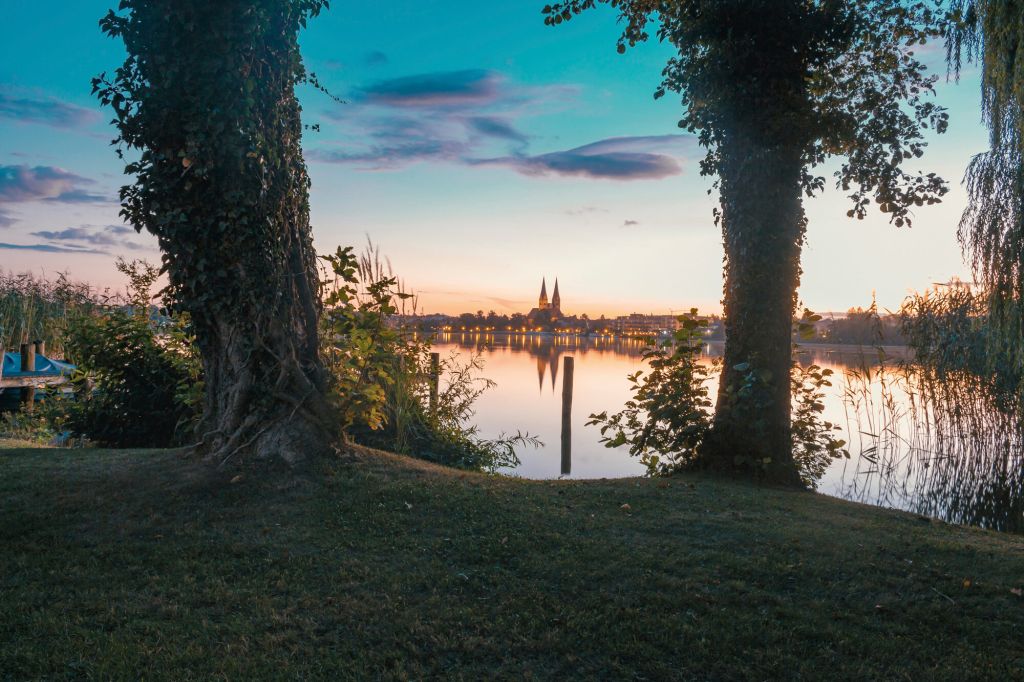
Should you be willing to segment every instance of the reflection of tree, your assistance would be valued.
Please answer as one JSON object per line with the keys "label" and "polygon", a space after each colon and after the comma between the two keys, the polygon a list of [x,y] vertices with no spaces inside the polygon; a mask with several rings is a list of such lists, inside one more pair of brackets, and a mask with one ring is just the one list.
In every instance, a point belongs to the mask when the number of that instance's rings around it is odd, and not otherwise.
{"label": "reflection of tree", "polygon": [[947,373],[942,376],[911,366],[871,373],[849,372],[846,402],[851,421],[850,431],[861,435],[861,458],[844,473],[843,495],[852,499],[906,509],[948,521],[1024,534],[1024,412],[1019,397],[995,394],[986,379],[964,372]]}

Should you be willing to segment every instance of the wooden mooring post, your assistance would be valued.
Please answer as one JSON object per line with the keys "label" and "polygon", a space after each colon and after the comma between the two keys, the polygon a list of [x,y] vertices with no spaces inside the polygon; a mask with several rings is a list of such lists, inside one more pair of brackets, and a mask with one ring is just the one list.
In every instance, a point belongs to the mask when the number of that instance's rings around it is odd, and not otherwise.
{"label": "wooden mooring post", "polygon": [[[36,343],[22,343],[20,347],[20,368],[22,372],[34,372],[36,365],[35,361],[36,357]],[[20,398],[22,405],[22,409],[29,411],[33,410],[36,390],[34,386],[29,385],[21,388]]]}
{"label": "wooden mooring post", "polygon": [[567,355],[564,359],[563,376],[561,439],[561,475],[566,476],[571,475],[571,419],[573,392],[574,364],[574,358]]}
{"label": "wooden mooring post", "polygon": [[440,353],[430,353],[430,360],[429,387],[429,406],[430,414],[434,415],[437,409],[439,390],[440,362]]}

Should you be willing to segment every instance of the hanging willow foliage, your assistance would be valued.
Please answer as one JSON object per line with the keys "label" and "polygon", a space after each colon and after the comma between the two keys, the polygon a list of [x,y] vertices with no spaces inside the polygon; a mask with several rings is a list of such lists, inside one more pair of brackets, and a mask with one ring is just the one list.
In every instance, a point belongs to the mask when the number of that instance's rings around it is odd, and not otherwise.
{"label": "hanging willow foliage", "polygon": [[947,34],[947,55],[950,68],[958,74],[964,61],[977,63],[981,67],[982,115],[990,134],[990,150],[972,158],[965,177],[970,200],[959,225],[959,238],[972,263],[975,275],[989,291],[991,319],[1000,358],[1024,366],[1024,345],[1019,340],[1024,332],[1024,154],[1024,4],[1019,0],[953,0],[951,29]]}

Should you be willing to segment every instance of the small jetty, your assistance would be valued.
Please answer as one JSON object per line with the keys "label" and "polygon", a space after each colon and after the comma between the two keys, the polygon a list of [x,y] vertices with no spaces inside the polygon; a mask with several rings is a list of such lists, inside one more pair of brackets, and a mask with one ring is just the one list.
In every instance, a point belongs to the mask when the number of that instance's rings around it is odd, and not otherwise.
{"label": "small jetty", "polygon": [[45,356],[45,342],[37,341],[33,343],[21,344],[20,352],[2,352],[3,361],[0,365],[0,402],[7,403],[16,388],[21,402],[29,402],[35,400],[35,389],[58,386],[68,382],[76,368],[74,365]]}

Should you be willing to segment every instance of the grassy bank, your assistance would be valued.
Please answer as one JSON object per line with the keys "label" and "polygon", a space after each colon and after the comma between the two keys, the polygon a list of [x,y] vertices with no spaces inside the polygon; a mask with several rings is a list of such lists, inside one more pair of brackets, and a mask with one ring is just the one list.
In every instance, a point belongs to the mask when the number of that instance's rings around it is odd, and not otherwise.
{"label": "grassy bank", "polygon": [[942,524],[806,493],[778,491],[695,476],[662,481],[531,482],[456,473],[397,456],[363,452],[356,463],[330,462],[283,486],[267,476],[211,476],[167,451],[4,450],[0,457],[0,678],[366,678],[855,679],[1024,679],[1024,600],[1014,591],[1024,587],[1024,539]]}

